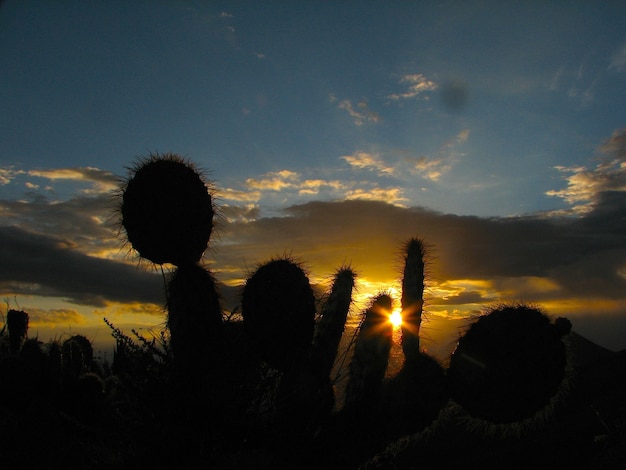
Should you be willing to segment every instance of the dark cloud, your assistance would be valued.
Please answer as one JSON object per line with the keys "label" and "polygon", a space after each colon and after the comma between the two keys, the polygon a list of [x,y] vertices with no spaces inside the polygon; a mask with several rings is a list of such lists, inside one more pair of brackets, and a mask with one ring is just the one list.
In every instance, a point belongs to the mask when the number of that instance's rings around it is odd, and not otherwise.
{"label": "dark cloud", "polygon": [[285,210],[286,217],[267,218],[252,222],[228,224],[223,233],[224,247],[218,254],[218,262],[234,267],[285,252],[291,253],[314,264],[317,275],[323,276],[345,262],[350,262],[370,281],[382,281],[399,276],[400,261],[397,256],[402,245],[409,237],[421,237],[432,246],[431,274],[435,280],[540,277],[549,279],[562,289],[561,295],[584,295],[617,298],[626,298],[626,281],[618,272],[626,266],[626,193],[606,193],[599,201],[592,212],[581,218],[547,218],[543,217],[487,218],[443,214],[420,208],[403,208],[373,201],[315,202],[291,207]]}
{"label": "dark cloud", "polygon": [[69,247],[62,240],[29,232],[16,227],[0,227],[0,290],[13,294],[37,295],[61,297],[78,304],[104,306],[108,302],[124,302],[163,303],[163,282],[160,275],[145,271],[137,267],[109,260],[87,256]]}
{"label": "dark cloud", "polygon": [[483,294],[477,291],[466,291],[458,294],[449,296],[445,299],[432,298],[427,302],[431,305],[453,305],[476,304],[483,304],[494,301],[494,299],[484,297]]}
{"label": "dark cloud", "polygon": [[118,217],[116,210],[118,202],[112,194],[106,193],[94,196],[77,196],[65,201],[52,201],[40,194],[31,200],[0,200],[0,211],[3,215],[3,225],[13,225],[21,227],[27,231],[65,240],[84,252],[96,252],[106,249],[114,249],[123,245],[116,235],[119,229]]}

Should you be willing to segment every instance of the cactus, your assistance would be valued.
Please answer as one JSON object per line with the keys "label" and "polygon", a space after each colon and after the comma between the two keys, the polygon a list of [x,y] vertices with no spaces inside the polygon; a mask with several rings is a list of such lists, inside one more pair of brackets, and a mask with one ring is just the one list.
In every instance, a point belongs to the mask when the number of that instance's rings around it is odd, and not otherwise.
{"label": "cactus", "polygon": [[[188,438],[201,439],[195,434],[182,432],[193,415],[204,428],[205,436],[209,434],[206,424],[210,422],[211,441],[241,429],[262,429],[263,439],[279,436],[288,447],[300,448],[321,435],[317,445],[336,445],[336,439],[346,437],[346,445],[353,451],[344,463],[351,466],[397,437],[422,430],[433,421],[451,396],[473,416],[496,422],[509,422],[526,418],[553,396],[563,376],[565,353],[560,338],[572,326],[564,319],[551,324],[540,311],[524,306],[501,306],[474,324],[460,340],[446,375],[440,364],[420,350],[420,333],[424,302],[426,244],[418,238],[410,238],[404,247],[401,307],[403,319],[401,343],[405,361],[398,375],[384,380],[392,341],[392,325],[388,320],[394,300],[387,294],[377,296],[363,314],[350,365],[344,409],[332,414],[334,394],[330,376],[351,303],[355,280],[354,270],[345,267],[338,270],[329,296],[315,325],[315,298],[306,272],[294,259],[284,256],[260,265],[247,279],[241,295],[243,330],[223,322],[217,283],[211,272],[199,264],[210,240],[215,210],[208,185],[192,164],[175,154],[155,154],[139,161],[121,189],[120,221],[130,244],[140,256],[157,264],[171,263],[177,267],[168,280],[166,291],[171,350],[174,358],[172,382],[180,388],[172,414],[181,416],[172,422],[179,426],[181,443]],[[245,394],[257,390],[266,399],[251,418],[255,398]],[[225,436],[214,445],[227,445]]]}
{"label": "cactus", "polygon": [[312,367],[320,377],[326,377],[330,375],[338,350],[339,345],[344,329],[351,303],[356,274],[352,269],[345,267],[337,271],[330,294],[322,310],[321,316],[317,323],[316,327],[311,356]]}
{"label": "cactus", "polygon": [[424,277],[424,267],[425,245],[420,239],[414,238],[407,242],[405,251],[406,253],[405,258],[404,273],[402,281],[402,296],[401,300],[402,316],[402,347],[406,361],[418,360],[420,356],[420,344],[419,337],[423,305]]}
{"label": "cactus", "polygon": [[290,258],[278,258],[260,266],[247,281],[242,294],[242,312],[245,328],[251,340],[258,350],[261,358],[274,368],[284,371],[296,366],[309,354],[314,331],[315,309],[315,299],[308,278],[300,265]]}
{"label": "cactus", "polygon": [[7,313],[7,326],[9,334],[9,350],[11,354],[17,354],[22,346],[27,337],[29,318],[29,316],[27,312],[10,309]]}
{"label": "cactus", "polygon": [[129,242],[139,255],[157,264],[170,263],[178,266],[196,263],[205,251],[212,231],[214,211],[212,200],[207,188],[207,183],[191,163],[174,154],[152,154],[138,162],[122,189],[121,223],[125,230]]}
{"label": "cactus", "polygon": [[216,365],[217,358],[215,354],[221,340],[221,334],[223,327],[221,306],[215,280],[209,271],[198,265],[193,264],[180,266],[173,274],[167,286],[167,305],[168,313],[167,324],[171,335],[170,344],[176,370],[188,377],[202,371],[206,372]]}
{"label": "cactus", "polygon": [[561,337],[569,331],[567,320],[560,320],[556,326],[550,323],[550,319],[536,307],[521,304],[496,306],[478,319],[461,338],[451,359],[448,374],[452,397],[473,416],[497,423],[506,423],[527,419],[546,405],[559,388],[565,372],[566,352]]}
{"label": "cactus", "polygon": [[210,364],[214,364],[211,354],[217,347],[215,343],[221,331],[222,312],[215,282],[211,273],[198,264],[208,244],[213,227],[214,208],[208,186],[202,175],[192,164],[176,154],[151,154],[137,163],[121,190],[121,224],[124,228],[129,242],[140,256],[157,264],[170,263],[178,266],[166,288],[168,317],[167,321],[171,336],[172,353],[174,357],[176,374],[187,382],[194,375],[196,370],[207,371]]}
{"label": "cactus", "polygon": [[389,354],[392,343],[392,326],[388,319],[392,309],[392,298],[386,294],[381,294],[373,300],[370,306],[365,312],[355,346],[353,359],[350,364],[350,380],[347,385],[345,406],[346,410],[366,410],[377,407],[380,397],[382,383],[388,363]]}

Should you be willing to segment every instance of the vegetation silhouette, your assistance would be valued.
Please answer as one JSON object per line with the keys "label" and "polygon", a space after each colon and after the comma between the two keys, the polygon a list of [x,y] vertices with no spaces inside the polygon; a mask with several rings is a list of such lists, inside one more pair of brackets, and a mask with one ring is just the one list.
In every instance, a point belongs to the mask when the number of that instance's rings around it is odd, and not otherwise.
{"label": "vegetation silhouette", "polygon": [[[529,464],[536,454],[529,450],[533,438],[542,432],[547,442],[556,442],[551,430],[575,432],[568,420],[574,417],[584,425],[604,423],[604,430],[615,443],[626,442],[626,424],[625,402],[613,397],[601,410],[620,410],[612,421],[607,421],[608,411],[588,416],[587,410],[607,395],[582,385],[605,383],[586,368],[573,369],[570,350],[579,342],[566,318],[553,321],[537,307],[529,304],[502,304],[487,309],[460,338],[447,370],[419,347],[428,254],[426,243],[415,236],[404,244],[401,304],[403,365],[396,375],[385,379],[394,329],[389,319],[395,301],[388,292],[380,292],[365,309],[348,350],[351,354],[343,407],[338,404],[333,368],[344,353],[341,347],[358,274],[349,266],[343,266],[334,273],[331,289],[320,307],[303,265],[287,255],[260,264],[248,278],[241,292],[241,310],[224,315],[216,277],[200,262],[210,240],[215,212],[210,185],[194,165],[175,154],[151,154],[132,167],[120,190],[120,225],[139,256],[157,264],[170,263],[176,266],[165,282],[166,329],[147,338],[134,331],[130,337],[104,318],[117,344],[111,367],[95,359],[89,339],[78,335],[45,344],[27,336],[28,313],[10,310],[0,336],[0,422],[7,433],[6,447],[20,460],[26,436],[37,441],[43,452],[33,457],[33,463],[60,467],[67,463],[51,458],[73,449],[76,468],[124,468],[141,464],[158,451],[160,463],[181,468],[371,468],[459,467],[491,458],[500,465]],[[611,370],[626,374],[625,358],[605,353],[612,359]],[[580,460],[572,450],[557,452],[561,463]],[[464,454],[457,462],[449,450],[452,445]]]}

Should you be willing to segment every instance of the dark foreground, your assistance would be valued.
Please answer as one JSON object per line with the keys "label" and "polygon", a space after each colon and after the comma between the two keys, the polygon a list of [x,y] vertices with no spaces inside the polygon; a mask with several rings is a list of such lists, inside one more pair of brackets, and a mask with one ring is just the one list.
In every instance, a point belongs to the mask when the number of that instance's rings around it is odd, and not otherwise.
{"label": "dark foreground", "polygon": [[453,404],[446,406],[436,421],[422,432],[403,437],[384,448],[377,449],[364,442],[362,446],[348,435],[334,437],[334,441],[320,446],[295,447],[286,441],[268,442],[261,437],[256,442],[242,442],[238,435],[221,436],[222,446],[188,444],[197,433],[194,429],[153,429],[163,410],[152,404],[150,423],[140,422],[147,415],[125,410],[105,410],[107,415],[79,416],[49,407],[44,399],[25,403],[23,408],[7,407],[5,402],[0,403],[0,460],[6,468],[83,469],[161,468],[171,466],[178,468],[266,469],[287,468],[381,468],[388,469],[523,468],[624,469],[626,464],[626,351],[615,353],[607,351],[577,336],[575,358],[567,394],[555,407],[554,414],[527,424],[494,427],[472,419]]}

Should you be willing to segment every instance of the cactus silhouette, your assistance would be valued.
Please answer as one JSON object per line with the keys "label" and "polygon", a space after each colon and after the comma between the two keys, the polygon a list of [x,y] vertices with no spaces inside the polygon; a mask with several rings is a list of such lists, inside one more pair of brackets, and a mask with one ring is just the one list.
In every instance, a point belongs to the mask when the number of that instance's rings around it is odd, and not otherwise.
{"label": "cactus silhouette", "polygon": [[[120,221],[130,244],[142,257],[157,264],[171,263],[177,266],[167,281],[166,293],[171,351],[174,357],[172,379],[180,388],[174,408],[182,446],[192,437],[187,418],[196,415],[196,425],[201,423],[214,448],[229,448],[228,438],[241,433],[241,443],[280,441],[283,449],[317,448],[319,464],[327,464],[328,451],[341,439],[345,447],[342,465],[353,467],[398,437],[424,430],[447,404],[450,397],[475,417],[500,423],[522,420],[543,407],[557,391],[564,375],[566,356],[561,338],[572,327],[565,319],[553,323],[538,309],[523,305],[497,307],[478,320],[460,340],[447,373],[439,363],[420,350],[420,333],[424,304],[426,244],[420,238],[412,238],[404,244],[401,306],[403,366],[395,376],[385,379],[394,328],[389,320],[394,300],[388,293],[379,294],[365,310],[355,339],[343,409],[335,409],[334,387],[330,378],[351,305],[356,275],[350,267],[337,270],[330,292],[316,322],[316,300],[306,272],[292,257],[279,257],[262,264],[249,276],[241,293],[242,328],[224,320],[216,279],[200,262],[210,240],[215,210],[207,182],[191,163],[174,154],[152,154],[138,162],[121,189]],[[212,404],[198,412],[204,402]]]}
{"label": "cactus silhouette", "polygon": [[256,346],[262,359],[275,368],[284,371],[300,363],[309,352],[314,332],[315,308],[315,298],[307,276],[301,267],[294,260],[287,258],[273,260],[259,267],[247,281],[242,294],[242,312],[245,328],[251,340]]}
{"label": "cactus silhouette", "polygon": [[121,223],[125,230],[129,242],[139,255],[157,264],[171,263],[177,266],[196,263],[201,257],[206,248],[213,226],[214,211],[211,196],[207,190],[207,183],[191,163],[174,154],[151,154],[146,158],[140,159],[131,171],[131,175],[122,187]]}
{"label": "cactus silhouette", "polygon": [[198,264],[208,244],[213,227],[214,209],[208,183],[192,163],[174,153],[151,154],[137,162],[121,189],[121,224],[125,230],[129,242],[140,256],[157,264],[170,263],[177,266],[166,287],[168,317],[167,324],[170,332],[176,382],[186,389],[199,387],[215,359],[212,354],[217,348],[216,341],[221,337],[222,311],[215,281],[211,273]]}
{"label": "cactus silhouette", "polygon": [[479,318],[460,339],[457,347],[451,359],[448,376],[453,398],[473,416],[497,423],[518,421],[529,417],[545,406],[558,389],[565,374],[566,352],[561,337],[569,331],[568,321],[561,320],[555,324],[538,308],[526,305],[504,305],[490,309],[487,314]]}
{"label": "cactus silhouette", "polygon": [[417,238],[413,238],[407,242],[405,249],[404,268],[402,283],[402,296],[401,300],[402,314],[402,346],[406,361],[410,361],[420,356],[420,346],[419,337],[423,305],[425,254],[425,248],[423,242]]}
{"label": "cactus silhouette", "polygon": [[17,354],[26,339],[27,335],[29,320],[29,316],[26,312],[11,309],[7,313],[7,326],[9,334],[9,349],[12,354]]}
{"label": "cactus silhouette", "polygon": [[215,360],[215,350],[218,346],[223,325],[221,307],[215,281],[211,273],[198,265],[190,264],[181,266],[175,270],[167,286],[167,302],[168,316],[167,323],[171,336],[170,345],[175,363],[175,368],[187,375],[192,374],[196,371],[208,371]]}
{"label": "cactus silhouette", "polygon": [[354,356],[350,364],[350,380],[347,386],[345,410],[368,411],[378,406],[382,389],[382,383],[388,363],[389,354],[392,344],[392,331],[393,327],[389,320],[392,309],[392,298],[386,294],[382,294],[376,297],[365,313],[355,345]]}
{"label": "cactus silhouette", "polygon": [[356,275],[354,271],[347,266],[338,270],[335,275],[330,294],[322,310],[321,316],[317,323],[313,343],[311,355],[311,365],[319,376],[329,376],[336,358],[350,308],[352,300],[352,292],[354,288]]}

